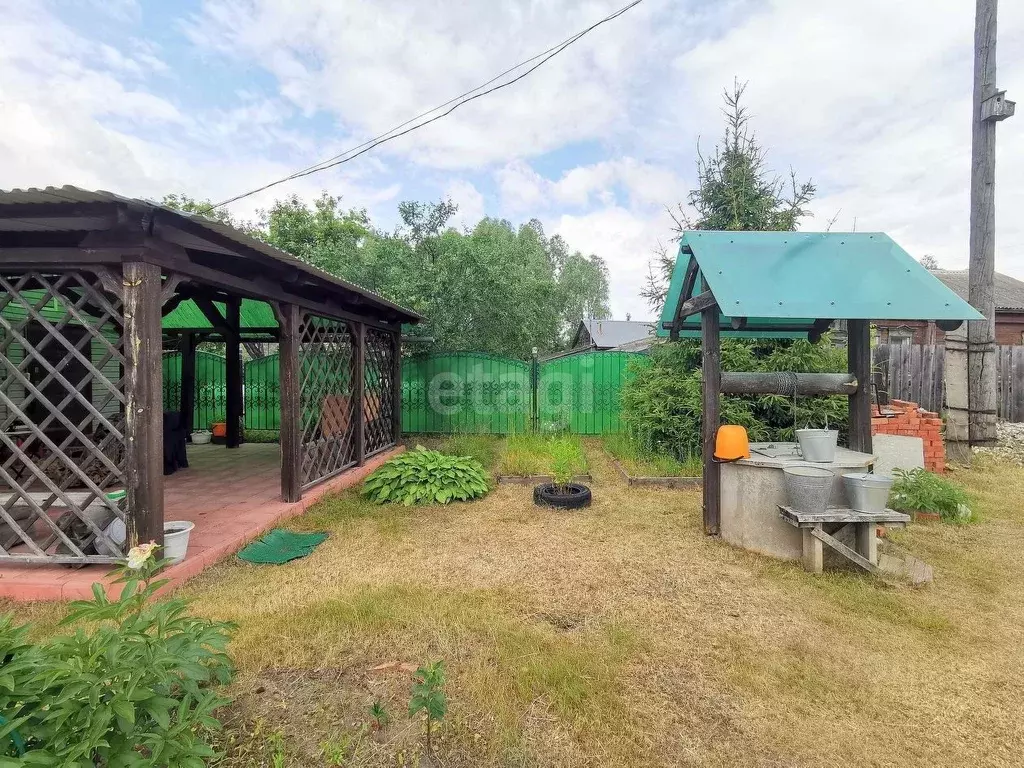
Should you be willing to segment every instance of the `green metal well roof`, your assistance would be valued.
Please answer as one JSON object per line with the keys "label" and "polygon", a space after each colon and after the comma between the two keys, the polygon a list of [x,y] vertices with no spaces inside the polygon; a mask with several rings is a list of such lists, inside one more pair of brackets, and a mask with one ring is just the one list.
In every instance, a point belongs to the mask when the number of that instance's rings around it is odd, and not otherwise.
{"label": "green metal well roof", "polygon": [[[982,315],[941,282],[884,233],[826,233],[691,231],[684,233],[657,333],[660,337],[670,335],[661,325],[672,321],[682,293],[684,278],[691,253],[701,268],[692,295],[699,294],[703,276],[722,309],[721,326],[727,336],[803,336],[801,332],[788,332],[795,325],[810,328],[815,319],[971,320],[982,319]],[[745,317],[749,326],[785,326],[788,331],[772,332],[732,331],[732,317]],[[699,316],[691,316],[683,324],[683,336],[692,336],[699,327]]]}

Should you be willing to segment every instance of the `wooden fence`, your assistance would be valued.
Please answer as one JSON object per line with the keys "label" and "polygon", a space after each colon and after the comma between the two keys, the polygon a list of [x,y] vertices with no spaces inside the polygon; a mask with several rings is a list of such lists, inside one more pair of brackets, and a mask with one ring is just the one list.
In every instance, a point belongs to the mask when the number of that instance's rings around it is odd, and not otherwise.
{"label": "wooden fence", "polygon": [[[873,370],[881,374],[882,388],[892,398],[916,402],[927,410],[941,412],[944,407],[944,360],[945,350],[943,345],[881,344],[873,348]],[[997,349],[997,407],[999,419],[1014,422],[1024,422],[1024,346],[999,345]]]}

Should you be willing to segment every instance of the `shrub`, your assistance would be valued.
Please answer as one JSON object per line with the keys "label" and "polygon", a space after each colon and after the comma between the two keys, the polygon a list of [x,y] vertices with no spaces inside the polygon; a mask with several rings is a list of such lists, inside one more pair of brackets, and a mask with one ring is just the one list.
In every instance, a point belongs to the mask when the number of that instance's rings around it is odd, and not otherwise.
{"label": "shrub", "polygon": [[969,495],[962,487],[940,476],[920,468],[905,470],[897,468],[893,472],[895,480],[890,492],[890,504],[893,509],[900,511],[922,511],[936,513],[946,522],[964,523],[971,522],[974,516]]}
{"label": "shrub", "polygon": [[251,443],[277,443],[280,439],[280,432],[277,430],[261,429],[246,429],[244,435],[245,441]]}
{"label": "shrub", "polygon": [[[683,462],[701,453],[701,425],[703,406],[701,394],[700,347],[698,343],[685,340],[656,345],[647,360],[632,364],[631,375],[621,392],[622,415],[630,435],[642,450],[658,454],[667,454]],[[794,440],[794,426],[830,424],[844,432],[847,424],[847,397],[802,397],[797,399],[795,415],[793,398],[773,395],[758,396],[721,396],[721,423],[744,425],[751,440]],[[831,345],[827,338],[815,345],[805,341],[723,339],[721,363],[723,371],[843,372],[846,367],[845,351]]]}
{"label": "shrub", "polygon": [[485,495],[489,489],[485,471],[480,462],[469,456],[452,456],[418,446],[415,450],[404,453],[384,464],[368,477],[363,486],[362,493],[377,503],[400,502],[408,506],[415,504],[448,503],[455,500],[467,500]]}
{"label": "shrub", "polygon": [[5,661],[0,672],[0,709],[9,724],[0,729],[0,765],[202,766],[215,755],[206,738],[222,726],[212,713],[227,702],[214,688],[229,683],[234,671],[225,650],[233,625],[187,616],[185,601],[177,599],[151,603],[155,591],[167,582],[150,580],[160,565],[143,561],[140,572],[123,569],[121,598],[109,601],[101,585],[94,585],[94,600],[74,602],[63,624],[82,621],[86,628],[34,644],[27,642],[28,627],[14,625],[10,617],[0,618],[0,655]]}

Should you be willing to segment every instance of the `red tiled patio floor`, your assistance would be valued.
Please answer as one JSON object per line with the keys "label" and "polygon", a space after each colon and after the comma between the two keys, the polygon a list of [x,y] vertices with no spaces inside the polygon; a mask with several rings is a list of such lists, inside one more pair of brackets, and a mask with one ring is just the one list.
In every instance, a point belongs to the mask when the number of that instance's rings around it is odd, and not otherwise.
{"label": "red tiled patio floor", "polygon": [[[233,553],[283,520],[298,515],[325,494],[354,485],[402,448],[380,455],[305,493],[302,501],[292,504],[282,502],[280,494],[280,448],[275,444],[245,444],[232,451],[218,445],[188,446],[189,467],[165,478],[165,521],[186,520],[195,523],[185,560],[166,570],[164,576],[172,581],[165,589],[172,590],[207,567]],[[111,593],[109,566],[96,565],[75,569],[57,565],[9,565],[0,565],[0,597],[22,602],[68,600],[89,598],[93,582],[103,582]]]}

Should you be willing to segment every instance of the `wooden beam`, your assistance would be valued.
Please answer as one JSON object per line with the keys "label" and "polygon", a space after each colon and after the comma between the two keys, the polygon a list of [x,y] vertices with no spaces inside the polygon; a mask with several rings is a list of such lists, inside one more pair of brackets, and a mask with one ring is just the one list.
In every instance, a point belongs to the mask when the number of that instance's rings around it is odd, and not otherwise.
{"label": "wooden beam", "polygon": [[843,556],[850,561],[873,575],[881,575],[881,572],[877,565],[871,562],[862,555],[828,534],[821,527],[816,527],[807,529],[813,537],[828,546],[834,551]]}
{"label": "wooden beam", "polygon": [[824,333],[827,332],[835,320],[829,319],[816,319],[808,333],[808,341],[811,343],[818,343],[821,339]]}
{"label": "wooden beam", "polygon": [[355,446],[355,456],[357,465],[363,465],[365,461],[365,424],[366,416],[364,404],[365,382],[365,326],[361,323],[355,323],[351,324],[353,334],[353,373],[352,404],[354,420],[354,427],[353,438]]}
{"label": "wooden beam", "polygon": [[705,291],[697,296],[691,298],[680,304],[677,310],[677,314],[674,322],[664,324],[665,330],[671,330],[679,326],[687,317],[701,312],[706,308],[716,304],[716,300],[713,294],[709,291]]}
{"label": "wooden beam", "polygon": [[232,336],[236,329],[231,328],[229,321],[218,309],[212,301],[203,297],[195,297],[193,301],[210,323],[213,328],[226,337]]}
{"label": "wooden beam", "polygon": [[719,425],[721,380],[719,311],[717,305],[705,307],[701,314],[702,348],[702,454],[703,476],[703,522],[706,535],[717,535],[720,530],[720,465],[714,459],[715,444]]}
{"label": "wooden beam", "polygon": [[674,341],[678,340],[679,332],[682,323],[682,319],[679,315],[679,311],[684,303],[688,300],[693,290],[699,268],[699,266],[695,258],[691,253],[689,259],[680,294],[680,302],[677,306],[674,320],[671,324],[670,331],[670,339]]}
{"label": "wooden beam", "polygon": [[163,543],[164,508],[163,483],[161,320],[160,308],[161,270],[157,265],[129,260],[123,264],[124,295],[125,407],[126,482],[127,497],[126,549],[149,541]]}
{"label": "wooden beam", "polygon": [[13,264],[29,267],[61,266],[66,270],[70,263],[77,266],[97,264],[115,265],[121,263],[123,257],[138,257],[145,250],[141,247],[123,248],[93,248],[32,246],[34,247],[0,247],[0,259],[6,271]]}
{"label": "wooden beam", "polygon": [[866,382],[849,395],[849,414],[848,447],[852,450],[868,453],[872,453],[871,416],[871,401],[870,386],[865,385],[871,378],[870,320],[849,320],[847,334],[848,370],[859,382]]}
{"label": "wooden beam", "polygon": [[282,303],[277,308],[280,323],[279,368],[279,383],[281,407],[280,428],[280,440],[282,460],[281,479],[283,500],[292,503],[301,500],[301,414],[300,391],[300,366],[299,355],[301,314],[297,305]]}
{"label": "wooden beam", "polygon": [[195,379],[196,347],[196,336],[191,333],[185,333],[180,336],[179,349],[181,357],[181,380],[180,409],[184,426],[189,441],[194,427]]}
{"label": "wooden beam", "polygon": [[858,379],[851,374],[767,372],[726,372],[721,375],[721,394],[772,394],[790,396],[795,395],[850,395],[858,390]]}
{"label": "wooden beam", "polygon": [[226,323],[230,330],[226,340],[226,381],[227,399],[226,416],[227,420],[226,431],[226,445],[228,449],[238,448],[242,441],[243,392],[241,344],[237,330],[240,324],[240,300],[236,298],[226,304]]}

